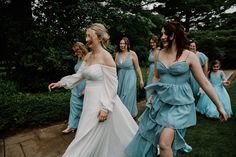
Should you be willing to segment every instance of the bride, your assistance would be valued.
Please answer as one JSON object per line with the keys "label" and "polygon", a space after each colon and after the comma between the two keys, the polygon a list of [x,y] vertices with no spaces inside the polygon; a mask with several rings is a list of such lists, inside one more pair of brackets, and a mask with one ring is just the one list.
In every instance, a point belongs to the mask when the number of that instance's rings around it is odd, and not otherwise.
{"label": "bride", "polygon": [[127,157],[124,152],[124,150],[132,139],[137,131],[138,127],[129,112],[121,101],[117,94],[117,84],[118,86],[117,78],[116,65],[110,53],[105,50],[106,46],[109,40],[109,36],[106,29],[102,24],[94,23],[87,28],[86,33],[86,40],[88,47],[92,50],[85,58],[79,71],[75,74],[63,77],[60,81],[48,85],[49,92],[50,91],[55,88],[63,87],[67,89],[72,89],[80,80],[86,79],[86,83],[83,108],[79,125],[74,139],[64,153],[63,157]]}

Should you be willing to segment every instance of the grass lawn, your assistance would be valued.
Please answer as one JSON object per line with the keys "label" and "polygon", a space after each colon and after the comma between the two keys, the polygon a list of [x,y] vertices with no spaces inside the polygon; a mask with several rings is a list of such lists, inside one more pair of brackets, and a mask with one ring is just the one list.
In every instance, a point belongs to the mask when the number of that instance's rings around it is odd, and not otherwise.
{"label": "grass lawn", "polygon": [[233,115],[227,122],[223,123],[217,120],[211,119],[199,114],[197,114],[197,125],[187,130],[186,139],[187,143],[193,147],[193,151],[190,153],[181,155],[181,157],[236,157],[236,81],[234,81],[234,82],[227,90],[230,96],[232,105]]}

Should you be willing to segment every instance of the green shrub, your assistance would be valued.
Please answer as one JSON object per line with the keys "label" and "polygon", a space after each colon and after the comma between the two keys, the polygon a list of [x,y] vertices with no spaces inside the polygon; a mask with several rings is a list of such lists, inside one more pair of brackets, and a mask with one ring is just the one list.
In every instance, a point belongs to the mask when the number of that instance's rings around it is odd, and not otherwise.
{"label": "green shrub", "polygon": [[17,93],[17,88],[15,83],[10,81],[5,81],[1,80],[0,83],[0,95],[7,95],[15,93]]}
{"label": "green shrub", "polygon": [[11,95],[5,95],[1,94],[0,97],[0,130],[5,130],[5,129],[21,127],[37,125],[44,124],[57,121],[66,119],[69,113],[69,107],[70,91],[66,91],[62,91],[49,93],[37,94],[28,94],[18,93]]}

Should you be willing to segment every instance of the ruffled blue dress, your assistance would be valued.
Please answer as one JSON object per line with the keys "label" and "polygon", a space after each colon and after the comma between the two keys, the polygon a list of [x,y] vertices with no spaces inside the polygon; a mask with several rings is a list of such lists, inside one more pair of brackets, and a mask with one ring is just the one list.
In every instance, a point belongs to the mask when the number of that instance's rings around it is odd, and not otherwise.
{"label": "ruffled blue dress", "polygon": [[[149,64],[149,69],[147,78],[147,82],[146,85],[148,85],[152,83],[152,81],[154,73],[155,67],[154,62],[155,58],[152,52],[150,52],[149,55],[148,59],[150,66]],[[147,91],[146,94],[146,99],[148,99],[150,95]]]}
{"label": "ruffled blue dress", "polygon": [[117,90],[118,95],[123,103],[127,108],[133,117],[136,117],[138,113],[137,104],[137,80],[136,73],[134,67],[133,62],[131,58],[131,52],[128,52],[128,53],[123,63],[122,62],[120,54],[118,54],[116,62],[117,67],[118,85],[118,92]]}
{"label": "ruffled blue dress", "polygon": [[[196,104],[199,98],[199,91],[200,87],[199,85],[192,74],[191,72],[191,74],[190,81],[194,96],[195,100],[196,100],[195,102]],[[204,53],[200,52],[196,51],[198,52],[196,54],[199,60],[201,66],[202,66],[207,62],[208,58]]]}
{"label": "ruffled blue dress", "polygon": [[[84,91],[86,82],[83,80],[71,90],[70,105],[70,110],[68,123],[68,127],[71,128],[77,128],[80,119],[81,111],[82,113],[83,103],[83,96],[82,92]],[[77,72],[79,69],[83,61],[81,59],[74,67],[74,71]]]}
{"label": "ruffled blue dress", "polygon": [[[229,118],[230,117],[233,115],[232,111],[230,98],[228,93],[223,85],[223,81],[227,79],[226,78],[224,72],[221,70],[220,70],[216,73],[211,72],[210,77],[210,81],[213,87],[215,92],[223,107]],[[196,106],[197,111],[201,113],[201,114],[205,114],[207,117],[212,118],[219,118],[219,113],[216,107],[209,97],[204,93],[202,93],[197,104],[197,108]]]}
{"label": "ruffled blue dress", "polygon": [[156,66],[159,74],[160,80],[156,84],[152,84],[146,87],[145,86],[146,90],[152,90],[153,93],[157,93],[153,97],[152,103],[147,104],[146,109],[140,118],[139,129],[132,141],[128,146],[125,151],[128,157],[157,157],[157,150],[160,136],[164,128],[173,128],[175,132],[175,135],[172,147],[173,151],[175,157],[179,155],[179,150],[186,148],[186,143],[184,139],[186,128],[196,125],[196,112],[193,95],[191,87],[189,83],[190,75],[190,69],[188,64],[186,61],[182,61],[175,63],[168,68],[158,60]]}

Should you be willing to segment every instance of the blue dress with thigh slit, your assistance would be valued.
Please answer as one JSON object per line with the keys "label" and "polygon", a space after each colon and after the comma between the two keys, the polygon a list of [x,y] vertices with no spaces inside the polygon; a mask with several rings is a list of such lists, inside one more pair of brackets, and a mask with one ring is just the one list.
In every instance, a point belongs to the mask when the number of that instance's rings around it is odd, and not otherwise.
{"label": "blue dress with thigh slit", "polygon": [[157,157],[157,148],[159,143],[159,139],[162,132],[164,128],[170,128],[174,129],[175,134],[172,149],[175,157],[178,156],[180,150],[186,147],[186,143],[184,139],[186,128],[196,125],[196,112],[192,90],[189,82],[190,76],[190,68],[186,60],[177,62],[173,64],[168,68],[161,62],[157,60],[156,68],[157,68],[159,74],[160,80],[156,83],[145,87],[148,91],[150,90],[155,91],[153,97],[152,103],[147,105],[146,109],[140,118],[139,129],[135,136],[131,142],[128,146],[125,151],[128,157]]}

